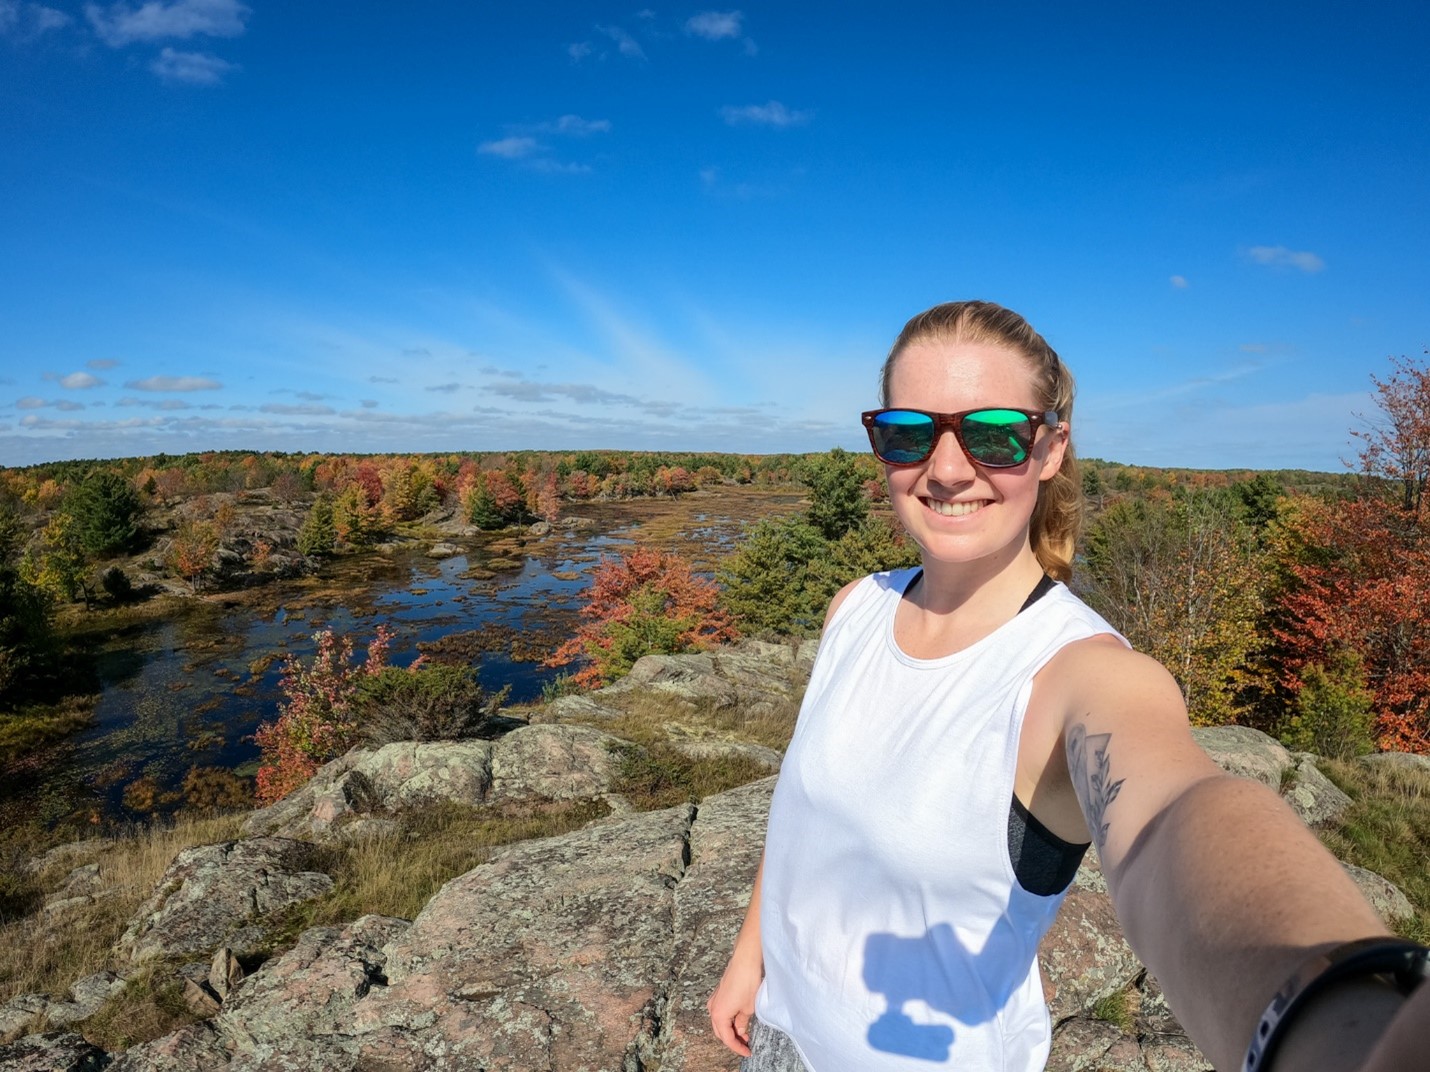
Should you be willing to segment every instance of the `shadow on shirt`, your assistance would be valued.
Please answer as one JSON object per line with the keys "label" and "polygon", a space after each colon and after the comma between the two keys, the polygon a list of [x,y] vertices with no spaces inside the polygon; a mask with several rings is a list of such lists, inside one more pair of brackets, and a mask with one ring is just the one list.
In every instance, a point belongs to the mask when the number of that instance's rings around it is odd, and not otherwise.
{"label": "shadow on shirt", "polygon": [[948,923],[937,924],[916,938],[886,933],[871,934],[865,941],[863,980],[870,991],[884,996],[888,1008],[868,1028],[867,1041],[874,1050],[938,1062],[948,1061],[955,1036],[954,1028],[945,1024],[918,1024],[904,1011],[906,1003],[917,1001],[964,1024],[979,1024],[993,1020],[1028,976],[1035,950],[1029,950],[1003,918],[978,954],[969,953]]}

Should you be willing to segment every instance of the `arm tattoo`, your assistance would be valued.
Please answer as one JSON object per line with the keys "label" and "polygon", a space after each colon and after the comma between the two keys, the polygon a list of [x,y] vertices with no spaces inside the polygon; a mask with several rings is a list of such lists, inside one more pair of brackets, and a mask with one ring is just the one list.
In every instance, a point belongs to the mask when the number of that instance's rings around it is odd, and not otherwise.
{"label": "arm tattoo", "polygon": [[1104,817],[1108,807],[1117,797],[1125,779],[1111,780],[1108,750],[1111,733],[1089,736],[1084,726],[1078,723],[1069,731],[1066,744],[1070,774],[1077,795],[1084,809],[1092,837],[1099,852],[1103,849],[1109,826]]}

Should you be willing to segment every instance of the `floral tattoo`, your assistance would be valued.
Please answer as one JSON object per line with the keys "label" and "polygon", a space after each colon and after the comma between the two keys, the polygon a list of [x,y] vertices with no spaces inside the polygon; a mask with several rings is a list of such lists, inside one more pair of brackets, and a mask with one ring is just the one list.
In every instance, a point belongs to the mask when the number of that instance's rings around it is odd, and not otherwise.
{"label": "floral tattoo", "polygon": [[1078,724],[1070,730],[1067,740],[1067,751],[1070,775],[1077,795],[1083,806],[1094,842],[1099,852],[1103,849],[1109,826],[1105,816],[1108,807],[1117,797],[1125,779],[1112,780],[1110,776],[1110,762],[1108,752],[1111,733],[1088,736],[1084,725]]}

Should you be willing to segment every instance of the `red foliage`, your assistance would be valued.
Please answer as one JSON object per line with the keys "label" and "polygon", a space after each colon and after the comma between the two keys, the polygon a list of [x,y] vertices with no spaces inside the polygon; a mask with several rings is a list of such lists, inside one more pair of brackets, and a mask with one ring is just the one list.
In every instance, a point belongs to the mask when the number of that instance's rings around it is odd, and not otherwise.
{"label": "red foliage", "polygon": [[363,491],[366,501],[364,505],[368,507],[374,507],[382,501],[384,488],[378,468],[372,462],[363,462],[358,466],[353,475],[353,482],[360,486]]}
{"label": "red foliage", "polygon": [[351,704],[360,678],[379,672],[385,665],[393,632],[385,626],[379,626],[362,665],[352,665],[353,645],[350,636],[338,640],[330,628],[316,635],[317,649],[309,666],[293,655],[286,656],[280,687],[285,696],[278,719],[261,725],[253,736],[263,753],[257,776],[257,797],[263,804],[273,803],[307,782],[324,763],[345,753],[357,740]]}
{"label": "red foliage", "polygon": [[690,563],[676,554],[663,554],[649,547],[638,546],[614,559],[603,559],[594,575],[589,602],[580,612],[585,621],[572,638],[558,648],[545,665],[564,665],[583,657],[589,661],[571,680],[578,685],[591,688],[608,682],[629,668],[623,664],[634,654],[628,647],[641,616],[658,618],[666,624],[672,640],[669,651],[700,649],[739,638],[728,612],[718,606],[719,588],[714,582],[693,576]]}
{"label": "red foliage", "polygon": [[1377,745],[1384,750],[1430,753],[1430,545],[1415,524],[1414,515],[1371,500],[1329,504],[1306,500],[1283,524],[1293,546],[1288,565],[1291,581],[1279,600],[1284,625],[1274,631],[1284,654],[1282,683],[1293,692],[1300,687],[1299,673],[1308,663],[1326,664],[1334,650],[1348,649],[1361,654],[1375,699]]}

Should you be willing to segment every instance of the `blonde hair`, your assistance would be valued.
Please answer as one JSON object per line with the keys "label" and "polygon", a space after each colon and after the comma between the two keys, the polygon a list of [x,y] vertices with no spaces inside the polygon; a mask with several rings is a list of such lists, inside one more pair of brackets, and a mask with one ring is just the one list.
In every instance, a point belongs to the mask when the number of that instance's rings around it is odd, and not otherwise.
{"label": "blonde hair", "polygon": [[[1032,371],[1034,387],[1044,408],[1056,411],[1060,420],[1070,425],[1075,388],[1073,377],[1057,354],[1021,315],[994,303],[979,301],[942,303],[910,319],[894,343],[881,371],[881,405],[888,406],[891,375],[898,356],[912,344],[931,341],[985,345],[1003,348],[1021,355]],[[1071,578],[1075,548],[1083,521],[1083,499],[1074,449],[1070,437],[1058,472],[1040,486],[1036,505],[1030,520],[1030,543],[1042,568],[1055,579],[1066,582]]]}

